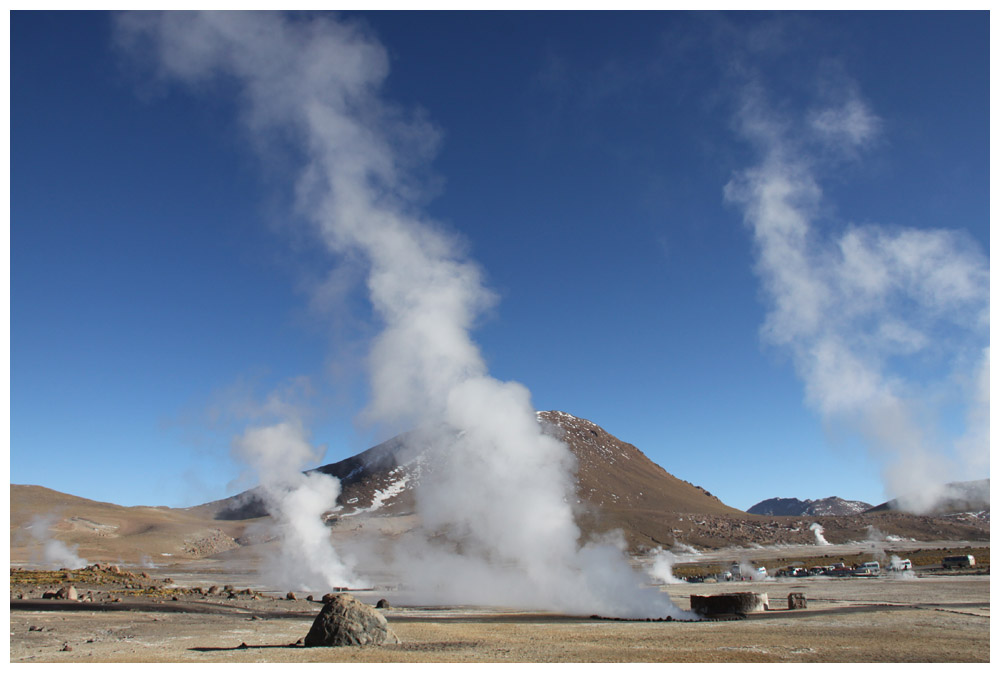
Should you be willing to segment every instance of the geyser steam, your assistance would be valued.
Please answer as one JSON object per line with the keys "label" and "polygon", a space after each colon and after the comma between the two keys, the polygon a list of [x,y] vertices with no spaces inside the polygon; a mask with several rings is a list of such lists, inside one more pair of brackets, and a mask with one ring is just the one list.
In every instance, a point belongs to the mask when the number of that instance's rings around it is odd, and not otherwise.
{"label": "geyser steam", "polygon": [[342,561],[331,543],[329,532],[322,519],[324,513],[335,508],[340,489],[339,481],[328,475],[316,472],[305,474],[301,469],[322,459],[323,451],[312,449],[300,421],[287,420],[273,425],[250,428],[233,442],[233,454],[257,470],[259,485],[258,491],[272,517],[274,533],[279,539],[279,552],[264,569],[266,579],[274,585],[305,590],[327,590],[333,586],[357,586],[357,577]]}
{"label": "geyser steam", "polygon": [[674,576],[673,571],[673,567],[678,561],[677,557],[670,551],[658,547],[651,553],[651,564],[647,571],[652,578],[659,583],[666,584],[679,584],[685,581]]}
{"label": "geyser steam", "polygon": [[[851,224],[837,232],[824,231],[822,194],[817,178],[823,168],[853,161],[878,133],[883,124],[851,88],[826,94],[841,101],[798,119],[782,117],[770,109],[759,86],[746,85],[737,119],[742,133],[759,152],[759,163],[734,177],[724,190],[727,199],[741,207],[757,246],[757,269],[771,305],[762,333],[767,340],[789,351],[806,388],[806,400],[826,421],[857,430],[884,463],[884,482],[888,497],[898,497],[904,508],[919,512],[933,508],[946,481],[983,478],[989,466],[989,333],[988,260],[970,238],[955,230]],[[954,407],[964,408],[965,434],[949,433]]]}
{"label": "geyser steam", "polygon": [[56,515],[35,516],[25,528],[30,534],[33,539],[40,547],[42,564],[52,569],[59,569],[63,568],[72,569],[82,568],[87,565],[87,561],[77,555],[75,546],[71,547],[52,536],[52,528],[56,519]]}
{"label": "geyser steam", "polygon": [[581,547],[569,503],[574,500],[572,456],[566,446],[541,431],[525,387],[491,378],[469,331],[483,310],[494,302],[475,264],[465,259],[456,240],[414,211],[421,194],[408,169],[427,156],[438,136],[429,126],[385,104],[378,92],[389,70],[385,50],[360,27],[324,18],[292,18],[262,13],[123,14],[120,34],[134,48],[155,49],[163,75],[201,86],[223,77],[239,87],[246,122],[262,148],[275,139],[294,142],[305,160],[297,185],[298,205],[332,252],[365,260],[370,301],[384,327],[371,352],[371,419],[414,428],[431,460],[416,498],[428,535],[397,556],[406,558],[396,566],[411,586],[432,588],[438,599],[493,602],[614,615],[661,616],[681,614],[663,593],[639,588],[643,577],[629,568],[619,544],[595,543]]}
{"label": "geyser steam", "polygon": [[823,535],[824,531],[824,527],[817,522],[813,522],[809,527],[814,533],[816,544],[821,546],[830,545]]}

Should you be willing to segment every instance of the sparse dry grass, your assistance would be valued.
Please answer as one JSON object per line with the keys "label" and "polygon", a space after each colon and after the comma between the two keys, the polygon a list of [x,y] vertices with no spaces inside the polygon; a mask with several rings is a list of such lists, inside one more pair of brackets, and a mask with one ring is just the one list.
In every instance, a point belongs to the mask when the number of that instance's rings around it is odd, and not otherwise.
{"label": "sparse dry grass", "polygon": [[[617,622],[554,614],[473,608],[427,608],[402,606],[383,612],[403,644],[378,648],[303,648],[294,644],[305,635],[320,606],[315,603],[235,592],[207,597],[201,587],[180,590],[158,589],[156,577],[147,585],[127,584],[141,574],[69,572],[78,587],[84,578],[106,580],[101,596],[127,596],[123,603],[60,605],[50,601],[27,601],[11,611],[11,662],[234,662],[928,662],[989,661],[989,576],[968,574],[936,575],[910,580],[809,578],[781,581],[739,583],[739,589],[769,593],[773,610],[733,622]],[[12,571],[12,588],[66,584],[66,572]],[[691,593],[724,593],[734,589],[728,584],[691,585],[686,583],[664,587],[678,607],[687,609]],[[784,595],[792,592],[805,593],[809,604],[805,610],[783,610]]]}

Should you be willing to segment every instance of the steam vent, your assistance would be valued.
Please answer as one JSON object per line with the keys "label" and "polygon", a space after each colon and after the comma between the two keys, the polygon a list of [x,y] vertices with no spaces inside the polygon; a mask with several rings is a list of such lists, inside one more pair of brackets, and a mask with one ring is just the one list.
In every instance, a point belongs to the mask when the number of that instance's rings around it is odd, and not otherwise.
{"label": "steam vent", "polygon": [[762,612],[768,609],[768,598],[766,593],[740,592],[706,596],[696,595],[690,595],[691,610],[704,617],[727,615],[743,615],[755,612]]}

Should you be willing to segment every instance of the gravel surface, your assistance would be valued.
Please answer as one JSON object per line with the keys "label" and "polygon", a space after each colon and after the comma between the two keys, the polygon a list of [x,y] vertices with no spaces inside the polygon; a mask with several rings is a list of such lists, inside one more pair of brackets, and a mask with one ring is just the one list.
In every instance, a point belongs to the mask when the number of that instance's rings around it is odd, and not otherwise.
{"label": "gravel surface", "polygon": [[[144,587],[141,595],[121,595],[120,602],[83,602],[30,599],[11,601],[11,662],[663,662],[882,662],[989,661],[989,575],[923,576],[906,579],[872,578],[811,578],[710,584],[673,584],[662,587],[680,608],[688,609],[690,595],[739,591],[767,592],[772,610],[733,620],[693,622],[621,622],[546,613],[477,608],[408,606],[393,591],[355,593],[369,604],[386,597],[394,607],[383,612],[402,644],[367,648],[305,648],[295,643],[305,636],[321,605],[301,598],[290,600],[268,594],[201,595],[188,590],[173,594]],[[786,610],[788,593],[804,593],[809,604],[803,610]]]}

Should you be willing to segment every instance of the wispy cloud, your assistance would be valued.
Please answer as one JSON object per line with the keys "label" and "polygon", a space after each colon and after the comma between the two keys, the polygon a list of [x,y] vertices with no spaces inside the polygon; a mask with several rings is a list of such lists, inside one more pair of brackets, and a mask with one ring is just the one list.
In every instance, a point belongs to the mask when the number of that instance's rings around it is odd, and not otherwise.
{"label": "wispy cloud", "polygon": [[[766,291],[768,312],[762,331],[765,340],[790,350],[798,373],[805,383],[807,402],[831,423],[844,424],[860,432],[884,460],[886,494],[900,497],[908,507],[919,510],[930,507],[945,480],[970,477],[969,465],[982,465],[988,453],[988,421],[972,410],[967,415],[968,430],[961,439],[943,429],[947,404],[963,393],[954,381],[981,381],[988,366],[988,260],[968,236],[959,230],[854,224],[838,226],[823,220],[823,195],[818,176],[833,163],[852,160],[876,139],[883,123],[850,86],[832,107],[817,108],[797,118],[775,113],[761,87],[751,83],[745,87],[736,125],[758,151],[758,163],[735,176],[725,188],[726,199],[741,207],[757,247],[757,270]],[[982,406],[982,383],[960,402],[974,409]]]}

